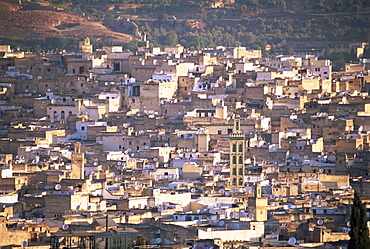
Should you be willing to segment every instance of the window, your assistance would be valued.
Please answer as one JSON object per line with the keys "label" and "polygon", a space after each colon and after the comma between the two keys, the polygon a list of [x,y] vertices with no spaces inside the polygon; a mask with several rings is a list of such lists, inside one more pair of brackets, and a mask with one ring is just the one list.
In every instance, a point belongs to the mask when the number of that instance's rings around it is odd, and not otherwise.
{"label": "window", "polygon": [[61,111],[61,119],[65,119],[65,112],[63,111]]}
{"label": "window", "polygon": [[243,181],[242,178],[239,178],[239,185],[243,185]]}
{"label": "window", "polygon": [[232,182],[233,186],[234,184],[235,186],[237,181],[235,177]]}
{"label": "window", "polygon": [[232,171],[232,175],[236,175],[237,170],[235,169],[237,168],[233,168]]}
{"label": "window", "polygon": [[217,132],[218,135],[221,135],[222,133],[221,129],[220,131],[219,129]]}
{"label": "window", "polygon": [[239,156],[239,162],[237,163],[242,164],[243,164],[243,157],[241,156]]}
{"label": "window", "polygon": [[239,175],[243,175],[243,168],[241,166],[239,169]]}
{"label": "window", "polygon": [[235,164],[236,164],[237,160],[236,156],[233,156],[232,159],[232,163]]}
{"label": "window", "polygon": [[239,148],[238,152],[243,152],[243,144],[241,143],[239,144]]}
{"label": "window", "polygon": [[82,125],[81,130],[84,131],[85,129],[84,125],[83,127]]}
{"label": "window", "polygon": [[233,144],[232,147],[232,152],[236,152],[236,146],[237,148],[236,144]]}

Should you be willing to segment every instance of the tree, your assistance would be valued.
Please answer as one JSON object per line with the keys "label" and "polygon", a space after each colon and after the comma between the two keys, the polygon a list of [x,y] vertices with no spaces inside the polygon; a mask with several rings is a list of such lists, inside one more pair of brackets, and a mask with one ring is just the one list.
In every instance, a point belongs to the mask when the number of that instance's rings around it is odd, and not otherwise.
{"label": "tree", "polygon": [[367,226],[366,209],[366,205],[361,200],[358,192],[355,190],[353,202],[351,209],[350,225],[351,229],[349,233],[350,238],[348,246],[348,249],[365,249],[370,248],[369,231]]}

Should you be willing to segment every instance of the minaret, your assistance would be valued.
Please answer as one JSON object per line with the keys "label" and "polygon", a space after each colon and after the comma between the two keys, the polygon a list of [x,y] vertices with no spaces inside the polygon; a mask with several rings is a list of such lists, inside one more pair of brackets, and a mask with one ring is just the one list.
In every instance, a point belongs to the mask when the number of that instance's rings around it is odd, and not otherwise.
{"label": "minaret", "polygon": [[235,114],[234,121],[233,133],[230,134],[230,185],[236,187],[236,188],[240,187],[244,187],[244,177],[245,173],[244,166],[244,162],[245,140],[245,134],[240,131],[240,116]]}
{"label": "minaret", "polygon": [[81,153],[81,144],[77,142],[76,144],[75,142],[75,151],[72,153],[71,158],[71,171],[70,178],[73,179],[84,179],[84,161],[85,161],[84,157],[84,153]]}

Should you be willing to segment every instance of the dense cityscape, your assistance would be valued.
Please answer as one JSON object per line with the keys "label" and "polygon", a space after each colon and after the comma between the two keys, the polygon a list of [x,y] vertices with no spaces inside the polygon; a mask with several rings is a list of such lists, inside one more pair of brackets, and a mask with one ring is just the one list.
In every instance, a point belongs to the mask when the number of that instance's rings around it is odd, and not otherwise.
{"label": "dense cityscape", "polygon": [[[91,36],[80,39],[74,49],[61,48],[28,50],[0,43],[0,248],[102,249],[106,248],[139,249],[230,249],[287,248],[296,247],[326,249],[369,248],[370,192],[370,72],[369,40],[344,43],[339,50],[353,57],[351,62],[336,60],[335,68],[329,57],[339,51],[336,46],[304,48],[297,45],[281,49],[276,45],[263,44],[259,47],[218,45],[209,47],[185,46],[178,44],[160,44],[144,32],[136,32],[134,49],[132,39],[118,45],[106,44],[94,48]],[[175,15],[163,16],[169,22],[177,19]],[[56,46],[57,40],[48,39],[49,47]]]}
{"label": "dense cityscape", "polygon": [[[119,46],[107,47],[94,51],[88,38],[80,43],[81,52],[77,54],[31,54],[11,51],[10,46],[2,46],[2,137],[1,141],[2,160],[0,185],[3,221],[3,245],[19,245],[24,241],[32,245],[56,248],[102,248],[96,244],[108,236],[111,249],[124,240],[130,245],[206,246],[225,248],[239,246],[250,248],[266,244],[280,248],[294,243],[314,245],[331,244],[348,239],[351,200],[356,189],[363,197],[368,197],[368,117],[368,78],[365,63],[346,64],[343,72],[332,72],[330,60],[318,59],[316,54],[284,55],[262,58],[259,50],[247,50],[243,47],[219,47],[202,51],[187,51],[181,46],[158,48],[141,47],[135,55]],[[351,44],[361,53],[366,44]]]}

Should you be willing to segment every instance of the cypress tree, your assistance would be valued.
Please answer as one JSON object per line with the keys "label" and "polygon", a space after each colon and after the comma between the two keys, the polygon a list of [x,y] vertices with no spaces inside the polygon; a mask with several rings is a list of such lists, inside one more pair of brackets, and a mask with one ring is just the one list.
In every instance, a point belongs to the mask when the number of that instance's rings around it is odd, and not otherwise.
{"label": "cypress tree", "polygon": [[366,204],[361,201],[359,194],[356,190],[354,196],[353,203],[351,207],[351,211],[350,224],[351,229],[349,233],[350,238],[348,246],[348,249],[370,249],[369,230],[367,226],[366,208]]}

